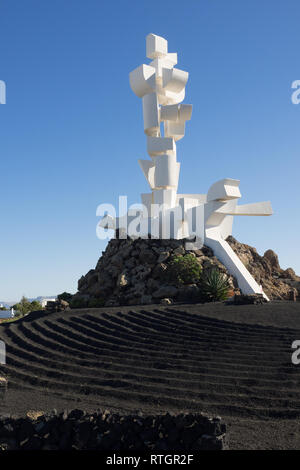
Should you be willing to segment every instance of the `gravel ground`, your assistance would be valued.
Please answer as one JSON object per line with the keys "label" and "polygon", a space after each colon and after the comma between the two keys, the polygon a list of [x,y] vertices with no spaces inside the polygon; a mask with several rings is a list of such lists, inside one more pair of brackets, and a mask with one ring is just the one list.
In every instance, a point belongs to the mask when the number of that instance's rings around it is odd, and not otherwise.
{"label": "gravel ground", "polygon": [[203,411],[221,416],[227,424],[231,449],[300,449],[300,367],[291,363],[291,342],[300,338],[300,303],[279,301],[262,305],[230,306],[222,303],[163,307],[161,305],[77,310],[54,314],[34,313],[22,320],[0,326],[0,339],[5,341],[7,348],[7,364],[0,369],[9,380],[9,388],[5,399],[0,405],[0,412],[24,416],[30,410],[41,411],[71,409],[76,407],[90,411],[101,408],[124,413],[141,410],[145,413],[192,411]]}

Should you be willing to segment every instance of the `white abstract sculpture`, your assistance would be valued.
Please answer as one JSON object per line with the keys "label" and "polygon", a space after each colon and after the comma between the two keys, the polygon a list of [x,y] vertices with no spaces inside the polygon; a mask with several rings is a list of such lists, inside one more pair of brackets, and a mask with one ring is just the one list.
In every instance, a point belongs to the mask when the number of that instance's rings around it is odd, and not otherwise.
{"label": "white abstract sculpture", "polygon": [[[168,42],[163,38],[150,33],[146,39],[146,56],[152,60],[149,65],[142,65],[130,73],[130,85],[135,94],[142,99],[144,124],[144,131],[147,137],[147,151],[151,160],[139,160],[139,163],[152,192],[141,195],[143,209],[138,213],[129,211],[126,217],[114,218],[106,215],[99,224],[105,228],[117,229],[125,236],[135,234],[138,225],[140,237],[163,238],[173,238],[178,239],[195,237],[213,250],[215,255],[236,279],[242,292],[246,294],[262,293],[267,297],[226,241],[227,237],[232,234],[233,215],[263,216],[272,215],[271,202],[264,202],[237,206],[237,200],[241,197],[238,180],[226,178],[213,184],[209,189],[207,194],[177,194],[180,167],[176,154],[176,142],[185,136],[185,122],[191,119],[192,105],[180,104],[185,96],[185,88],[188,78],[187,72],[174,68],[177,63],[177,53],[168,53]],[[196,212],[196,230],[191,226]]]}
{"label": "white abstract sculpture", "polygon": [[[168,53],[168,45],[165,39],[150,33],[146,39],[146,56],[153,61],[148,65],[142,65],[130,73],[130,85],[135,94],[143,99],[144,132],[147,136],[147,150],[151,160],[139,160],[140,165],[152,191],[152,194],[142,194],[142,201],[147,210],[149,215],[154,217],[152,204],[164,205],[165,211],[178,205],[177,194],[180,166],[176,158],[176,141],[184,137],[185,127],[185,122],[191,118],[192,106],[179,104],[185,97],[185,88],[188,78],[187,72],[174,68],[177,63],[177,53]],[[163,123],[164,135],[161,135],[161,123]],[[181,237],[185,235],[181,233]]]}

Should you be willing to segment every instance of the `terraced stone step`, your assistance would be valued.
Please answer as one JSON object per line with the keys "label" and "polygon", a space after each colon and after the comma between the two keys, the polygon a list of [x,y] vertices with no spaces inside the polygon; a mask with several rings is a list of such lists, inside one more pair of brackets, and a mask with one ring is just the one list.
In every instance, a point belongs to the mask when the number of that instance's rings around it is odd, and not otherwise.
{"label": "terraced stone step", "polygon": [[[107,335],[106,337],[121,338],[137,344],[142,344],[146,341],[150,347],[154,347],[164,342],[167,346],[176,340],[178,347],[186,345],[188,340],[189,350],[193,351],[199,347],[199,340],[205,341],[212,340],[219,341],[222,345],[229,343],[233,348],[237,343],[242,350],[246,348],[250,350],[263,352],[270,351],[277,353],[285,350],[291,345],[292,337],[281,342],[275,340],[266,347],[263,339],[259,342],[254,342],[249,337],[245,339],[246,345],[242,342],[240,337],[236,337],[220,335],[212,334],[203,334],[202,331],[190,335],[186,333],[178,334],[172,331],[172,339],[160,333],[150,333],[146,330],[142,328],[135,332],[128,333],[124,328],[114,328],[113,326],[107,327],[107,322],[103,323],[92,322],[91,320],[65,320],[63,319],[59,321],[66,328],[76,333],[80,332],[82,336],[96,338],[104,337],[98,334],[99,330]],[[55,325],[50,322],[44,322],[51,330],[55,329]]]}
{"label": "terraced stone step", "polygon": [[[128,346],[128,342],[123,340],[122,337],[112,339],[107,335],[101,335],[101,340],[95,340],[90,337],[85,337],[78,332],[74,332],[70,329],[54,325],[50,329],[48,324],[46,327],[33,323],[31,331],[27,331],[27,335],[37,341],[43,338],[43,342],[49,342],[49,338],[56,340],[58,346],[67,344],[69,347],[77,349],[81,347],[83,352],[96,352],[104,348],[113,351],[121,350],[131,351],[141,356],[146,350],[147,354],[150,348],[153,352],[153,355],[158,356],[157,347],[152,347],[145,343],[143,348],[140,344],[134,344],[132,341]],[[201,346],[207,350],[208,346],[216,352],[222,352],[222,354],[232,353],[230,351],[237,351],[237,347],[233,344],[225,344],[206,340],[205,342],[199,341],[199,348],[195,351],[189,351],[189,348],[182,349],[176,344],[177,357],[181,352],[183,357],[187,358],[201,352]],[[260,351],[262,355],[269,351],[266,347],[263,352],[257,349],[252,351],[245,351],[242,342],[238,350],[239,357],[243,355],[248,358],[257,357]],[[270,351],[272,354],[272,364],[278,356],[279,360],[283,353],[290,354],[290,343],[283,351]],[[170,347],[170,343],[162,341],[162,344],[159,350],[167,355]],[[65,335],[68,335],[67,340]],[[87,339],[89,344],[87,345]]]}
{"label": "terraced stone step", "polygon": [[[160,384],[151,385],[145,382],[141,383],[126,380],[116,379],[107,380],[81,376],[74,374],[70,375],[52,370],[43,369],[36,367],[32,367],[30,371],[26,370],[22,371],[29,383],[34,383],[39,384],[46,380],[52,383],[52,388],[57,388],[59,383],[65,383],[65,390],[78,390],[78,388],[88,390],[88,394],[99,394],[99,387],[102,391],[105,389],[112,389],[124,390],[125,393],[130,390],[130,393],[145,393],[154,400],[155,397],[162,396],[172,398],[175,394],[178,399],[188,399],[192,401],[207,400],[208,396],[213,397],[216,402],[219,403],[227,399],[236,404],[243,406],[251,405],[259,407],[267,403],[269,408],[281,407],[285,406],[289,408],[300,409],[300,401],[294,398],[293,399],[287,398],[285,393],[284,398],[274,398],[271,394],[267,397],[262,395],[262,389],[260,389],[260,397],[255,394],[256,390],[252,390],[251,396],[247,395],[247,391],[244,387],[243,392],[234,390],[230,392],[224,390],[225,386],[219,390],[213,387],[208,390],[199,389],[198,391],[182,389],[178,387],[174,388]],[[7,372],[12,371],[13,375],[17,377],[18,371],[17,367],[7,366]]]}
{"label": "terraced stone step", "polygon": [[[286,380],[286,374],[282,374],[280,378],[274,379],[274,374],[271,376],[274,380],[268,380],[266,376],[260,374],[261,379],[258,380],[256,369],[252,371],[253,377],[248,373],[247,378],[244,377],[242,372],[238,368],[234,376],[231,370],[231,374],[224,375],[225,364],[221,364],[218,369],[210,363],[208,367],[201,373],[201,369],[194,369],[189,372],[183,369],[180,374],[178,371],[162,370],[155,368],[150,368],[150,363],[148,369],[137,367],[130,366],[130,373],[125,374],[129,378],[139,377],[143,376],[147,380],[158,382],[162,381],[165,382],[171,381],[180,383],[180,380],[186,384],[189,383],[191,387],[195,381],[196,383],[205,381],[217,384],[232,384],[236,386],[244,386],[285,389],[290,391],[297,390],[298,394],[299,381]],[[86,375],[99,375],[109,377],[115,376],[120,377],[124,376],[124,363],[113,363],[114,357],[108,357],[106,362],[93,361],[80,362],[76,360],[74,363],[74,357],[68,361],[64,361],[64,370],[77,373],[79,364]],[[16,359],[21,358],[25,360],[24,367],[30,366],[31,363],[59,370],[63,356],[58,356],[58,360],[48,359],[48,355],[44,358],[27,351],[14,346],[8,348],[8,362],[10,365],[10,358]]]}
{"label": "terraced stone step", "polygon": [[[169,387],[181,390],[188,389],[190,392],[215,393],[213,392],[235,394],[252,394],[252,396],[261,397],[286,399],[297,400],[299,396],[298,389],[283,389],[276,384],[277,388],[269,388],[261,383],[256,387],[253,383],[241,385],[238,380],[227,383],[220,376],[217,381],[213,376],[210,382],[210,376],[204,376],[197,378],[191,374],[189,378],[183,374],[175,378],[170,379],[163,377],[152,376],[133,374],[129,372],[121,371],[117,373],[99,369],[92,369],[82,368],[78,375],[78,368],[74,367],[69,370],[65,365],[63,374],[58,373],[59,368],[57,363],[51,365],[51,363],[32,365],[32,363],[22,362],[21,359],[10,354],[8,357],[8,369],[12,374],[14,369],[22,366],[24,371],[34,375],[43,376],[50,378],[58,378],[62,377],[68,383],[78,381],[93,384],[101,383],[101,380],[109,381],[115,379],[121,383],[123,381],[140,384],[141,383],[146,386],[159,385],[162,387]],[[98,379],[94,379],[95,375]]]}
{"label": "terraced stone step", "polygon": [[[290,351],[284,355],[280,354],[277,358],[272,354],[272,359],[255,357],[255,359],[249,354],[243,355],[237,350],[235,355],[225,353],[223,350],[221,355],[214,352],[209,353],[206,351],[199,350],[199,356],[196,361],[190,360],[188,355],[177,355],[167,358],[165,353],[165,361],[161,363],[161,367],[165,369],[166,365],[171,368],[177,367],[180,362],[184,368],[186,365],[186,361],[189,360],[188,367],[207,361],[209,366],[213,368],[216,361],[220,359],[223,364],[219,365],[225,368],[225,362],[231,364],[230,369],[234,368],[234,363],[238,363],[238,369],[244,366],[247,375],[251,372],[251,368],[259,368],[260,371],[264,370],[264,373],[268,373],[267,368],[269,367],[283,372],[292,373],[300,372],[290,364]],[[35,336],[43,347],[36,348],[36,343],[28,341],[29,346],[24,346],[24,341],[20,340],[16,334],[10,332],[15,339],[16,343],[22,342],[24,349],[32,348],[37,352],[42,354],[46,348],[51,354],[56,350],[69,354],[73,361],[74,353],[79,352],[79,348],[69,348],[53,341],[49,343],[47,339],[43,340],[42,336]],[[143,363],[149,357],[153,363],[154,357],[148,351],[144,355],[140,350],[140,354],[132,353],[130,348],[124,348],[128,358],[130,358],[137,363]],[[107,350],[96,350],[97,354],[102,357],[108,354],[112,354],[111,348],[107,348]],[[113,355],[124,359],[124,353],[113,350]],[[90,353],[85,357],[96,357]],[[80,357],[85,355],[80,349]],[[162,357],[158,353],[158,358]],[[47,343],[47,348],[44,347]],[[124,349],[120,348],[122,352]],[[155,357],[157,358],[157,353]]]}
{"label": "terraced stone step", "polygon": [[[273,359],[269,362],[271,363],[273,368],[282,372],[292,373],[296,373],[299,371],[289,363],[290,359],[290,352],[285,355],[285,361],[282,365],[282,358],[284,357],[280,356],[281,362],[277,365],[272,354]],[[248,373],[252,368],[257,368],[259,365],[260,370],[265,368],[268,364],[267,359],[255,361],[258,363],[256,365],[252,358],[248,363],[244,363],[244,367],[247,368]],[[219,355],[213,354],[206,355],[208,354],[204,352],[201,352],[201,359],[210,361],[209,367],[214,367],[214,364],[211,362],[216,362],[216,357],[217,359]],[[221,360],[222,359],[223,364],[220,366],[224,367],[226,366],[224,363],[226,359],[230,365],[231,364],[230,368],[234,368],[234,364],[232,355],[227,356],[223,351]],[[240,368],[242,359],[241,355],[237,352],[235,359],[238,365],[238,368]],[[49,351],[54,351],[56,344],[53,342],[50,346]],[[24,348],[27,349],[35,345],[32,342],[31,345],[23,345]],[[39,348],[35,348],[37,353],[43,352],[43,349]],[[73,348],[70,352],[70,357],[73,358],[74,350]],[[123,353],[120,354],[118,353],[121,358]],[[182,360],[177,357],[177,361]],[[194,365],[191,361],[189,365]],[[98,353],[103,354],[102,350]],[[134,354],[131,358],[135,359]],[[63,347],[64,352],[67,350]],[[199,359],[197,359],[197,363],[199,363]],[[171,368],[174,364],[170,364]],[[114,352],[114,355],[118,354]],[[58,347],[59,351],[61,349]],[[213,357],[213,361],[211,360]],[[16,341],[16,335],[15,338]],[[82,354],[82,352],[79,353]]]}
{"label": "terraced stone step", "polygon": [[[136,411],[142,408],[144,411],[156,409],[157,411],[164,412],[168,411],[181,412],[189,410],[218,414],[224,416],[250,417],[254,416],[262,418],[274,418],[295,419],[300,417],[299,409],[276,408],[272,409],[256,407],[244,407],[234,405],[227,402],[222,404],[211,402],[198,402],[200,403],[191,402],[187,404],[181,403],[176,403],[172,400],[166,403],[152,402],[148,400],[143,402],[143,396],[140,401],[134,401],[133,403],[128,401],[128,396],[124,399],[118,395],[116,399],[112,394],[104,397],[84,395],[84,402],[93,404],[97,407],[101,407],[120,408],[126,412],[132,410]],[[52,395],[61,396],[60,390],[47,389],[44,383],[41,388],[35,384],[31,386],[22,382],[18,378],[10,379],[10,387],[12,388],[39,391],[44,394],[49,393]],[[70,393],[66,389],[62,395],[66,399],[82,401],[82,394]]]}

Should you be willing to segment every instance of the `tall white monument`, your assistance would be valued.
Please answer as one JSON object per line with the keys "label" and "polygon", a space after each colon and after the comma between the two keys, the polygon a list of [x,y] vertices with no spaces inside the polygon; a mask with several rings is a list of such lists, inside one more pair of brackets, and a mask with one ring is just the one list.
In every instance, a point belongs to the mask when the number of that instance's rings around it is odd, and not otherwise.
{"label": "tall white monument", "polygon": [[144,126],[147,142],[147,151],[150,159],[138,161],[152,192],[141,194],[142,210],[137,214],[129,211],[126,217],[113,218],[108,215],[103,218],[100,225],[106,228],[118,229],[124,236],[135,235],[139,226],[138,235],[142,237],[161,238],[173,238],[178,239],[194,237],[213,250],[215,255],[237,279],[241,291],[246,294],[263,293],[260,287],[226,241],[227,237],[232,234],[233,215],[262,216],[272,215],[271,202],[265,202],[242,205],[236,205],[241,196],[238,180],[226,178],[213,184],[206,194],[177,194],[180,166],[177,161],[176,142],[184,137],[186,121],[191,119],[192,105],[181,104],[185,96],[185,88],[188,78],[188,72],[175,68],[177,61],[177,53],[168,53],[168,44],[165,39],[150,33],[146,38],[146,55],[151,61],[148,65],[143,64],[130,73],[130,85],[134,93],[142,99]]}

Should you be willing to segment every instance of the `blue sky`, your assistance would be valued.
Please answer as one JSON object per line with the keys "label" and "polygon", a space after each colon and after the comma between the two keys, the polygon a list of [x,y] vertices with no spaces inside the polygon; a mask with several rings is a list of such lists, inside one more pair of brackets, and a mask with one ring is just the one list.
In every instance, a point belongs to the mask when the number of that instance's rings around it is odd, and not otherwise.
{"label": "blue sky", "polygon": [[96,238],[96,206],[103,202],[117,203],[118,196],[127,194],[130,203],[139,202],[140,193],[149,190],[137,162],[137,158],[147,158],[141,102],[129,88],[128,73],[142,63],[148,63],[145,54],[145,36],[151,32],[165,37],[169,43],[169,52],[178,52],[178,67],[190,73],[185,102],[194,104],[192,120],[187,123],[186,136],[177,146],[181,170],[179,192],[205,193],[212,183],[224,177],[241,179],[242,203],[271,200],[275,215],[264,218],[235,218],[233,235],[240,241],[255,246],[260,254],[270,247],[276,251],[283,268],[291,266],[300,274],[299,238],[300,106],[291,103],[292,81],[300,79],[300,4],[298,0],[252,0],[244,3],[239,0],[151,0],[110,0],[0,0],[0,78],[7,84],[7,104],[0,106],[0,221],[0,300],[18,300],[23,294],[30,297],[76,291],[78,279],[95,265],[106,243]]}

